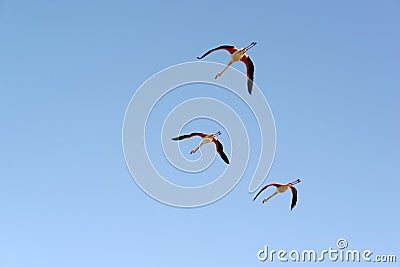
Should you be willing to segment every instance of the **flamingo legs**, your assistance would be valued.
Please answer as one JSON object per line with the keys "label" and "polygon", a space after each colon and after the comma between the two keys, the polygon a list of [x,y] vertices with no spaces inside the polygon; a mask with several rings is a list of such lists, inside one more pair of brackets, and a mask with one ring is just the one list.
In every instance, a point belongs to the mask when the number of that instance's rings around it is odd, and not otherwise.
{"label": "flamingo legs", "polygon": [[206,144],[206,142],[202,141],[199,145],[199,146],[194,149],[190,152],[190,154],[194,154],[195,153],[199,150],[202,145]]}
{"label": "flamingo legs", "polygon": [[279,193],[277,190],[276,192],[271,195],[267,198],[266,198],[261,202],[263,203],[267,202],[267,201]]}
{"label": "flamingo legs", "polygon": [[190,154],[193,154],[197,152],[203,144],[202,142],[201,144],[190,152]]}
{"label": "flamingo legs", "polygon": [[230,66],[231,65],[232,65],[234,61],[231,60],[221,72],[217,73],[216,77],[215,75],[215,79],[216,79],[222,75]]}

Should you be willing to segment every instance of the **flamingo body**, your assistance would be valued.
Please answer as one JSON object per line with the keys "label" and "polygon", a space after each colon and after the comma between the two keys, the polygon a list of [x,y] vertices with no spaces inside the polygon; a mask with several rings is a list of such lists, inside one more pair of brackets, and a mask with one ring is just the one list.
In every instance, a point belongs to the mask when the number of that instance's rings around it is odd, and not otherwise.
{"label": "flamingo body", "polygon": [[293,209],[297,203],[297,191],[294,185],[300,182],[301,182],[300,178],[295,181],[287,184],[283,184],[275,183],[269,184],[263,187],[256,195],[253,200],[254,201],[261,193],[263,191],[269,187],[271,186],[275,186],[276,188],[276,192],[271,195],[263,200],[262,203],[264,203],[276,195],[280,193],[284,193],[285,192],[290,188],[292,192],[292,196],[291,209]]}
{"label": "flamingo body", "polygon": [[198,136],[202,138],[201,142],[200,142],[199,146],[198,146],[189,153],[191,154],[196,153],[200,148],[202,146],[209,143],[214,142],[215,146],[216,146],[216,150],[222,159],[225,163],[229,164],[229,160],[223,150],[223,146],[222,143],[215,137],[221,134],[220,130],[219,132],[218,132],[214,134],[208,134],[195,132],[187,135],[177,136],[179,137],[172,138],[172,140],[179,141],[177,140],[182,140],[196,136]]}
{"label": "flamingo body", "polygon": [[234,62],[242,61],[246,66],[247,74],[248,82],[247,80],[248,90],[249,94],[251,94],[253,85],[254,75],[254,65],[250,58],[246,53],[249,49],[256,45],[256,42],[252,42],[250,45],[245,48],[240,48],[240,49],[230,45],[223,45],[216,48],[210,50],[205,53],[200,57],[196,58],[201,59],[205,57],[211,53],[218,50],[226,50],[231,54],[231,58],[229,62],[224,69],[215,76],[215,80],[216,79],[222,75]]}

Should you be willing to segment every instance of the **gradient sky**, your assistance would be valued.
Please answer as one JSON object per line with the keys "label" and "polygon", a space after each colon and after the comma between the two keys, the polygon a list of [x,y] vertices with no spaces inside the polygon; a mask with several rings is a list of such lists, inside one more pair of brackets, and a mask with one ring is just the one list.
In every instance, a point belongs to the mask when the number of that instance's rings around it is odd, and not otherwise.
{"label": "gradient sky", "polygon": [[[346,238],[351,249],[371,249],[377,254],[396,254],[399,261],[400,234],[398,213],[400,110],[400,3],[396,1],[261,1],[257,3],[246,1],[198,1],[194,3],[171,1],[143,1],[136,4],[132,1],[2,1],[0,5],[0,143],[0,266],[14,267],[31,266],[264,266],[271,263],[257,261],[257,251],[267,245],[272,249],[322,250],[334,247],[338,238]],[[290,193],[281,195],[264,204],[253,202],[248,190],[249,178],[244,177],[231,193],[214,204],[194,209],[175,208],[159,203],[144,193],[133,180],[126,166],[122,149],[122,125],[126,108],[136,89],[153,74],[169,66],[193,60],[208,49],[223,44],[245,46],[252,41],[259,42],[249,53],[255,64],[255,80],[269,102],[276,123],[277,148],[274,162],[266,182],[289,182],[299,177],[304,181],[297,185],[299,200],[296,207],[290,212]],[[230,59],[227,53],[219,52],[209,56],[208,60],[225,63]],[[244,64],[236,63],[234,67],[244,72]],[[303,264],[290,262],[277,265],[294,266]]]}

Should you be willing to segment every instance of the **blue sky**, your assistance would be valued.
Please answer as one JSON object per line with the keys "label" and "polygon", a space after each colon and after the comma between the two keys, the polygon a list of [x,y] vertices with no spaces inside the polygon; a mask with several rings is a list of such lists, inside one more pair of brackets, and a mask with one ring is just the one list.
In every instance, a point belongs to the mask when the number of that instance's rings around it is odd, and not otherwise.
{"label": "blue sky", "polygon": [[[0,266],[233,266],[260,266],[268,264],[257,261],[257,251],[267,245],[274,249],[326,249],[342,237],[347,239],[351,249],[370,249],[379,254],[396,254],[399,248],[398,187],[399,140],[400,32],[399,3],[394,1],[267,1],[256,3],[237,1],[222,2],[206,1],[191,4],[173,1],[135,3],[131,1],[4,1],[0,2],[0,117],[2,128],[0,162]],[[276,123],[277,141],[275,160],[266,182],[289,182],[299,177],[304,181],[297,185],[299,200],[295,209],[289,211],[290,193],[281,195],[264,204],[252,202],[248,190],[249,179],[243,179],[230,194],[214,204],[194,209],[175,208],[159,203],[144,193],[133,180],[125,164],[121,138],[125,111],[136,89],[153,74],[169,66],[194,60],[208,49],[224,43],[246,47],[252,40],[259,43],[248,52],[255,65],[255,81],[269,102]],[[227,63],[228,53],[219,52],[209,56],[208,60]],[[244,64],[238,63],[232,66],[245,72]],[[290,263],[276,263],[289,266],[300,263]]]}

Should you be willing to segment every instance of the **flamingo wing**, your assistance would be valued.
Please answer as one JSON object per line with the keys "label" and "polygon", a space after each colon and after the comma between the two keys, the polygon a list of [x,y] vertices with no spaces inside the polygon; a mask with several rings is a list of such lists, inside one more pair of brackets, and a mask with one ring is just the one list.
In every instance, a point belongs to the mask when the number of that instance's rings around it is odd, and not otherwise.
{"label": "flamingo wing", "polygon": [[195,132],[187,135],[184,135],[172,138],[172,140],[178,141],[176,140],[181,140],[193,137],[194,136],[198,136],[202,137],[202,138],[206,136],[207,135],[203,133],[199,133]]}
{"label": "flamingo wing", "polygon": [[292,195],[291,210],[294,208],[297,202],[297,192],[296,188],[292,187],[291,186]]}
{"label": "flamingo wing", "polygon": [[271,184],[265,185],[256,195],[253,199],[253,202],[261,193],[261,192],[268,188],[268,187],[273,186],[278,187],[282,185],[280,184],[273,183]]}
{"label": "flamingo wing", "polygon": [[197,57],[197,59],[201,59],[205,57],[211,53],[215,51],[223,49],[228,51],[228,52],[232,54],[236,51],[239,50],[233,46],[229,45],[223,45],[221,46],[220,46],[216,48],[212,49],[208,51],[200,57]]}
{"label": "flamingo wing", "polygon": [[218,153],[225,163],[229,164],[229,160],[227,156],[224,152],[223,150],[223,146],[221,142],[218,139],[214,138],[213,141],[215,143],[216,147],[216,149]]}
{"label": "flamingo wing", "polygon": [[254,75],[254,65],[252,61],[249,56],[245,55],[244,55],[241,60],[241,61],[245,63],[247,71],[248,82],[247,80],[248,90],[249,94],[251,94],[253,85]]}

